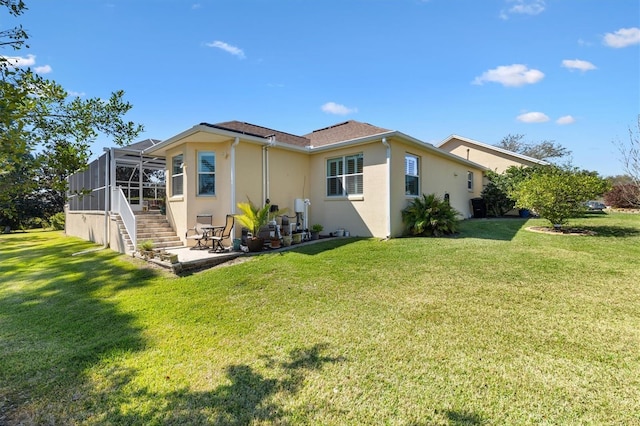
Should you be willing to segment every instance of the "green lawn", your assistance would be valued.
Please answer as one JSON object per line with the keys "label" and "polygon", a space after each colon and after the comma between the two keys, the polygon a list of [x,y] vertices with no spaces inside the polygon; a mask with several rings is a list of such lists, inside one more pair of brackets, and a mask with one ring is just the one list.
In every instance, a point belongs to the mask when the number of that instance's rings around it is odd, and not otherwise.
{"label": "green lawn", "polygon": [[524,227],[545,224],[537,219],[465,221],[457,238],[376,240],[364,239],[332,240],[282,253],[254,257],[244,263],[177,278],[106,250],[72,256],[94,245],[51,231],[0,236],[0,424],[289,424],[342,425],[380,424],[403,425],[640,424],[640,215],[593,215],[571,222],[598,232],[598,236],[561,236],[528,232]]}

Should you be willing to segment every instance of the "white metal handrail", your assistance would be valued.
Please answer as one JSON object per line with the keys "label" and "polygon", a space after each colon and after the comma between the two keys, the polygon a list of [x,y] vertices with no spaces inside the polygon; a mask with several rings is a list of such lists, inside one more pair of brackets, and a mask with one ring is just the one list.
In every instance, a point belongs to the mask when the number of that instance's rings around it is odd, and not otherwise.
{"label": "white metal handrail", "polygon": [[119,214],[130,237],[134,248],[137,247],[136,229],[136,218],[120,186],[112,189],[113,193],[112,201],[113,203],[113,211]]}

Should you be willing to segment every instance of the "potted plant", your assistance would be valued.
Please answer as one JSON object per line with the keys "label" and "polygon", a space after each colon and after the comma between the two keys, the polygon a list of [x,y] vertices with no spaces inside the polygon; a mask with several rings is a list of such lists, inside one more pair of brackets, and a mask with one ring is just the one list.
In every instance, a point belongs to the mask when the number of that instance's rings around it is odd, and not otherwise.
{"label": "potted plant", "polygon": [[288,226],[282,228],[282,246],[286,247],[290,246],[292,242],[292,238],[289,232],[290,230]]}
{"label": "potted plant", "polygon": [[276,236],[271,236],[270,238],[270,242],[271,248],[280,248],[281,244],[281,243],[280,239]]}
{"label": "potted plant", "polygon": [[266,226],[272,217],[277,216],[279,212],[270,212],[271,205],[268,203],[261,208],[255,205],[249,199],[248,202],[241,202],[237,204],[237,208],[243,213],[235,215],[235,216],[239,223],[248,230],[251,234],[247,239],[247,246],[250,252],[254,252],[261,251],[265,241],[259,237],[260,229]]}
{"label": "potted plant", "polygon": [[311,228],[311,239],[314,240],[318,240],[320,232],[324,229],[322,225],[320,224],[313,224]]}
{"label": "potted plant", "polygon": [[159,200],[159,206],[160,214],[162,215],[166,215],[166,200],[163,196],[163,198]]}
{"label": "potted plant", "polygon": [[138,247],[140,255],[146,259],[149,259],[154,257],[153,246],[153,241],[149,240],[145,240],[145,241],[140,242]]}

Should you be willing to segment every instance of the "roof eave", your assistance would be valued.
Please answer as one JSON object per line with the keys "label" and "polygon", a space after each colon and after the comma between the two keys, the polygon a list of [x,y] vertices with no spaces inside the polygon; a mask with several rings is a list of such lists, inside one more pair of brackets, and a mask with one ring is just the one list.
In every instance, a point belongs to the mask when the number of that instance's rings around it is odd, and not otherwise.
{"label": "roof eave", "polygon": [[186,130],[147,149],[142,151],[145,154],[149,153],[150,154],[158,152],[164,152],[172,145],[187,137],[199,132],[210,133],[231,138],[239,137],[246,142],[250,142],[265,145],[269,145],[269,140],[261,137],[249,135],[245,133],[222,129],[200,124],[198,124]]}
{"label": "roof eave", "polygon": [[458,163],[464,164],[484,171],[489,170],[487,167],[463,158],[436,147],[430,144],[398,131],[390,131],[368,136],[317,147],[310,147],[311,153],[322,152],[379,141],[383,138],[390,138],[395,137],[400,138],[410,143],[434,153],[436,155],[449,159]]}
{"label": "roof eave", "polygon": [[475,145],[517,158],[537,164],[542,165],[551,165],[547,161],[538,159],[511,151],[498,147],[491,145],[458,135],[452,134],[437,145],[438,149],[439,148],[451,140],[456,139]]}

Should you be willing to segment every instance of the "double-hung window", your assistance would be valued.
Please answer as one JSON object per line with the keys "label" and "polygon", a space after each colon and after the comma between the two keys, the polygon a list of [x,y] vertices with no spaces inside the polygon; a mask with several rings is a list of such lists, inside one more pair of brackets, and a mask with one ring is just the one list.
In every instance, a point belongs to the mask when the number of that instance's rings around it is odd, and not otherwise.
{"label": "double-hung window", "polygon": [[183,154],[180,154],[172,157],[171,182],[172,186],[172,190],[171,195],[176,196],[183,195]]}
{"label": "double-hung window", "polygon": [[405,194],[411,196],[415,196],[419,195],[419,159],[417,156],[410,154],[405,154]]}
{"label": "double-hung window", "polygon": [[336,196],[363,195],[363,153],[347,156],[327,160],[327,196]]}
{"label": "double-hung window", "polygon": [[215,195],[215,152],[198,152],[198,195]]}
{"label": "double-hung window", "polygon": [[474,181],[474,174],[472,171],[468,171],[467,174],[467,185],[468,191],[472,192],[473,191]]}

